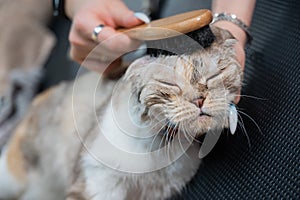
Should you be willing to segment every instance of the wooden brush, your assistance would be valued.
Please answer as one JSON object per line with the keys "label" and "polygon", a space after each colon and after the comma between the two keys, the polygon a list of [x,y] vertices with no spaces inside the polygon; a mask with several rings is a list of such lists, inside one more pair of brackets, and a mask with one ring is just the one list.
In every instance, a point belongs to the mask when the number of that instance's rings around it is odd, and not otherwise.
{"label": "wooden brush", "polygon": [[212,14],[210,10],[203,9],[201,10],[197,10],[184,13],[152,21],[152,22],[134,27],[129,29],[119,29],[119,31],[124,33],[128,35],[132,38],[140,40],[145,41],[148,47],[147,53],[151,55],[156,57],[160,55],[168,55],[187,54],[191,53],[200,48],[205,48],[211,45],[215,38],[215,37],[209,27],[209,24],[212,20]]}

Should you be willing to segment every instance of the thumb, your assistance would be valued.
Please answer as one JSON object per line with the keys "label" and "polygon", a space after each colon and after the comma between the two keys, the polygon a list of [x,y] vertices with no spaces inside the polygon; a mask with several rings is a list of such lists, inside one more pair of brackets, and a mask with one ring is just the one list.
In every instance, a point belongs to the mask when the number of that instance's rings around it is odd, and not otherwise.
{"label": "thumb", "polygon": [[123,23],[122,27],[123,26],[126,28],[128,28],[136,26],[145,23],[139,19],[135,16],[133,12],[130,14],[128,14],[128,16],[123,18]]}

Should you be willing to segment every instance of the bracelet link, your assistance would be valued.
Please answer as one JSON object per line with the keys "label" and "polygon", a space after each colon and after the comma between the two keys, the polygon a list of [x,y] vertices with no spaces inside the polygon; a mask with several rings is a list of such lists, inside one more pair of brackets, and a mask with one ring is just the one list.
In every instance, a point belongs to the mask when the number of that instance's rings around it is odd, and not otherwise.
{"label": "bracelet link", "polygon": [[251,42],[253,38],[249,30],[249,27],[243,22],[239,19],[238,18],[235,14],[221,13],[215,13],[213,19],[212,24],[217,22],[220,21],[227,21],[231,22],[239,27],[246,33],[247,37],[247,44],[251,44]]}

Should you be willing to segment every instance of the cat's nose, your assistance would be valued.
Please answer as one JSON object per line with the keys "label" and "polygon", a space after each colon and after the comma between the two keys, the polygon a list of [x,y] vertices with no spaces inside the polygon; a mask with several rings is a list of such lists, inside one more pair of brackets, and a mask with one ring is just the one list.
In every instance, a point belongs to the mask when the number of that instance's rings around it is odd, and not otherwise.
{"label": "cat's nose", "polygon": [[205,99],[204,97],[199,97],[201,98],[198,98],[194,100],[193,101],[193,102],[197,107],[201,108]]}

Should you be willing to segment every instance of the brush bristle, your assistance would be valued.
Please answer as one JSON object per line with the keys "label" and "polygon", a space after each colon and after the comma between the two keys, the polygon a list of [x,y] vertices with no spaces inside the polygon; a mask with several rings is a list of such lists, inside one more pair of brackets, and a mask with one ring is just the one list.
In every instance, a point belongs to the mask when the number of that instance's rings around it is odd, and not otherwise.
{"label": "brush bristle", "polygon": [[147,44],[148,48],[147,49],[147,54],[154,57],[158,57],[160,55],[177,55],[190,54],[197,50],[208,47],[212,44],[215,39],[215,37],[210,28],[208,24],[207,26],[184,35],[177,36],[170,38],[152,41],[148,41]]}

